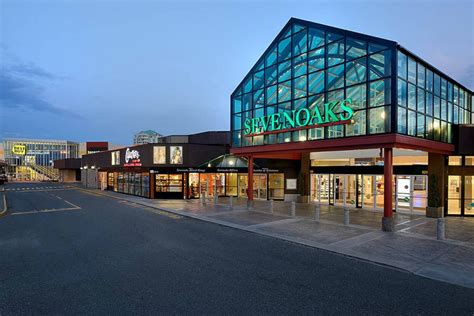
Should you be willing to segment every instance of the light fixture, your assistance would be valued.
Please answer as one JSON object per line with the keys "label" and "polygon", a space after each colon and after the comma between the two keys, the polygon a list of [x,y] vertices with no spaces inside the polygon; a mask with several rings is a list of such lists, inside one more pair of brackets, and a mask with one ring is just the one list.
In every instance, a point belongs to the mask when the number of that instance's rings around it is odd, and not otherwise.
{"label": "light fixture", "polygon": [[88,169],[88,168],[87,164],[85,167],[84,165],[84,169]]}
{"label": "light fixture", "polygon": [[234,161],[232,160],[230,160],[229,163],[229,165],[234,165]]}
{"label": "light fixture", "polygon": [[290,141],[290,137],[289,139],[288,137],[284,139],[285,142],[289,142]]}
{"label": "light fixture", "polygon": [[303,135],[299,137],[299,141],[306,141],[306,136]]}
{"label": "light fixture", "polygon": [[386,115],[384,110],[381,114],[381,118],[384,119],[385,119]]}
{"label": "light fixture", "polygon": [[211,166],[211,164],[209,162],[207,166],[210,168]]}
{"label": "light fixture", "polygon": [[91,169],[95,169],[95,166],[91,166]]}

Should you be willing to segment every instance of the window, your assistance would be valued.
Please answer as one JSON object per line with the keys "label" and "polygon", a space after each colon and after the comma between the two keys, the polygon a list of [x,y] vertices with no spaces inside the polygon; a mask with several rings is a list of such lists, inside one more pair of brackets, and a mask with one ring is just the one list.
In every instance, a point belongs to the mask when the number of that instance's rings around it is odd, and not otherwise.
{"label": "window", "polygon": [[373,82],[370,83],[370,88],[369,97],[370,95],[369,105],[370,107],[374,107],[382,105],[389,104],[390,102],[390,79],[385,79],[387,80],[380,80]]}
{"label": "window", "polygon": [[170,164],[183,164],[183,147],[181,146],[170,146]]}
{"label": "window", "polygon": [[408,110],[408,123],[407,127],[408,135],[415,136],[417,131],[416,128],[416,112]]}
{"label": "window", "polygon": [[407,132],[407,128],[406,115],[407,115],[406,111],[408,110],[404,109],[406,108],[398,107],[398,114],[397,127],[398,133],[406,134]]}
{"label": "window", "polygon": [[465,159],[465,165],[468,166],[474,166],[474,156],[466,156]]}
{"label": "window", "polygon": [[346,38],[346,43],[347,47],[346,48],[347,52],[346,53],[347,59],[353,59],[361,57],[366,55],[367,53],[367,44],[366,42],[350,38]]}
{"label": "window", "polygon": [[387,121],[390,117],[389,107],[377,107],[379,108],[374,108],[369,110],[369,125],[370,123],[369,130],[370,134],[372,134],[383,133],[387,131],[385,126],[386,126]]}
{"label": "window", "polygon": [[406,80],[407,80],[407,56],[401,52],[399,50],[398,53],[398,76]]}
{"label": "window", "polygon": [[361,58],[354,61],[348,62],[346,65],[346,83],[347,85],[351,85],[359,83],[366,81],[366,67],[367,69],[366,63],[367,59],[365,58]]}
{"label": "window", "polygon": [[307,88],[306,90],[307,84],[307,76],[302,76],[295,79],[294,78],[293,87],[293,97],[296,98],[305,97],[307,93]]}
{"label": "window", "polygon": [[278,84],[278,102],[282,102],[289,101],[291,98],[291,80]]}
{"label": "window", "polygon": [[340,88],[344,86],[344,65],[341,65],[333,67],[327,69],[327,90],[335,89]]}
{"label": "window", "polygon": [[307,92],[310,94],[316,94],[320,93],[324,91],[324,71],[320,71],[318,72],[312,73],[308,75],[309,82],[308,87],[309,91]]}
{"label": "window", "polygon": [[346,98],[350,98],[353,102],[351,107],[354,109],[365,109],[367,105],[366,102],[366,84],[360,84],[362,85],[353,86],[349,88],[346,89]]}
{"label": "window", "polygon": [[156,184],[155,188],[156,192],[182,192],[182,174],[156,174]]}
{"label": "window", "polygon": [[114,165],[120,165],[120,151],[113,151],[115,152],[111,152],[111,164]]}
{"label": "window", "polygon": [[360,111],[356,111],[354,114],[352,119],[354,123],[353,123],[346,125],[346,136],[350,136],[365,135],[366,133],[366,113],[365,109]]}
{"label": "window", "polygon": [[307,36],[305,31],[297,33],[293,37],[293,55],[296,56],[307,52]]}
{"label": "window", "polygon": [[369,65],[370,73],[369,77],[371,81],[372,80],[384,77],[389,76],[391,72],[391,68],[390,57],[391,56],[390,51],[386,51],[380,53],[374,54],[369,57]]}
{"label": "window", "polygon": [[448,161],[448,165],[453,166],[461,166],[462,164],[462,157],[460,156],[449,156]]}
{"label": "window", "polygon": [[278,47],[278,61],[280,62],[285,60],[291,57],[292,53],[291,44],[291,37],[290,37],[280,41]]}
{"label": "window", "polygon": [[[166,146],[154,146],[153,149],[153,163],[156,164],[166,164]],[[239,121],[239,125],[238,129],[240,129],[240,123]],[[240,122],[240,117],[238,117],[239,119]]]}
{"label": "window", "polygon": [[411,58],[408,58],[408,81],[412,83],[416,84],[416,77],[417,73],[416,66],[417,65],[415,61]]}
{"label": "window", "polygon": [[344,62],[344,42],[342,39],[341,41],[335,42],[328,45],[327,60],[328,66],[331,66],[339,64],[343,62]]}
{"label": "window", "polygon": [[398,104],[405,107],[407,106],[407,84],[404,80],[398,79],[397,89],[398,93]]}
{"label": "window", "polygon": [[308,62],[309,72],[311,72],[323,69],[325,66],[325,48],[323,47],[309,53]]}
{"label": "window", "polygon": [[417,108],[416,99],[416,86],[412,84],[408,84],[408,106],[409,108],[414,110]]}
{"label": "window", "polygon": [[285,81],[291,78],[291,72],[292,66],[291,61],[285,61],[287,62],[280,63],[278,66],[278,81],[281,82]]}
{"label": "window", "polygon": [[312,28],[309,28],[308,33],[308,42],[309,50],[312,50],[325,44],[325,36],[324,31]]}

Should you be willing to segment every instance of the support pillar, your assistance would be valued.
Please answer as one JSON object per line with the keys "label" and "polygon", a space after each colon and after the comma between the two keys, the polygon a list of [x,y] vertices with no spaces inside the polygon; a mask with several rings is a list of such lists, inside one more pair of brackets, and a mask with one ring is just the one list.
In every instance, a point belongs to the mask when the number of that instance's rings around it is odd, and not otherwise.
{"label": "support pillar", "polygon": [[252,155],[251,157],[250,155],[248,158],[248,177],[247,196],[248,200],[247,203],[247,207],[250,208],[253,206],[253,164],[254,164]]}
{"label": "support pillar", "polygon": [[393,148],[384,148],[384,216],[382,220],[382,231],[392,232],[394,230],[393,215],[392,203],[393,197],[392,179],[393,173]]}

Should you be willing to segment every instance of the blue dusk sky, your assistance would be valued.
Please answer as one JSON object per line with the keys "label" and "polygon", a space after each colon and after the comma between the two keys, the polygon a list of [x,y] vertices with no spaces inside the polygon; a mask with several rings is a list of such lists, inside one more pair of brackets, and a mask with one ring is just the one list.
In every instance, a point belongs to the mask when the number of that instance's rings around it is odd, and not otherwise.
{"label": "blue dusk sky", "polygon": [[185,134],[209,130],[229,130],[229,96],[291,16],[396,41],[469,88],[474,90],[474,1],[307,1],[147,1],[44,1],[0,0],[0,138],[11,137],[65,139],[76,141],[103,140],[125,145],[131,143],[133,134],[141,130],[152,129],[164,134]]}

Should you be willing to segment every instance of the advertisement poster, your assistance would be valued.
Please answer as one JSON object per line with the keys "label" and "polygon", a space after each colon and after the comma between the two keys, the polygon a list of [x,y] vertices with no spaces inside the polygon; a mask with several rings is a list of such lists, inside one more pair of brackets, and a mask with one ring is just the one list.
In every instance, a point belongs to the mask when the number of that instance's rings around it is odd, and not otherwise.
{"label": "advertisement poster", "polygon": [[156,164],[166,164],[166,146],[155,146],[153,149],[153,163]]}
{"label": "advertisement poster", "polygon": [[182,146],[171,146],[170,149],[170,164],[183,164],[183,153]]}

